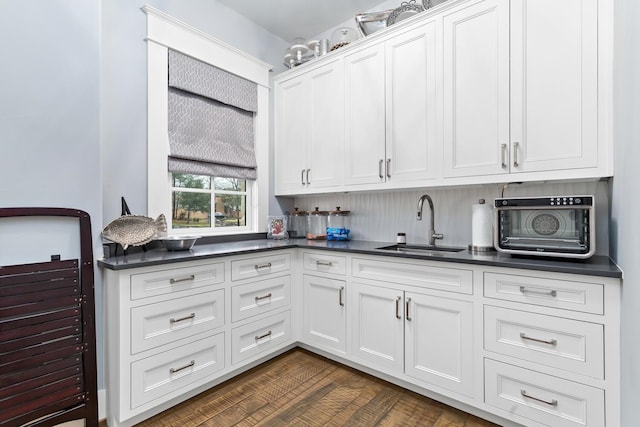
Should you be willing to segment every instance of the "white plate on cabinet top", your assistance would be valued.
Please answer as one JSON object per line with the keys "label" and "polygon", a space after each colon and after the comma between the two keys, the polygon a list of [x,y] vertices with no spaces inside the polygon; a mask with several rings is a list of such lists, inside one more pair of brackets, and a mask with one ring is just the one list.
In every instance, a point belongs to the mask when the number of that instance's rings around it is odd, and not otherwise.
{"label": "white plate on cabinet top", "polygon": [[392,25],[403,20],[411,17],[425,10],[423,6],[415,3],[415,0],[410,1],[412,2],[404,2],[397,8],[393,10],[387,19],[386,23],[387,27]]}

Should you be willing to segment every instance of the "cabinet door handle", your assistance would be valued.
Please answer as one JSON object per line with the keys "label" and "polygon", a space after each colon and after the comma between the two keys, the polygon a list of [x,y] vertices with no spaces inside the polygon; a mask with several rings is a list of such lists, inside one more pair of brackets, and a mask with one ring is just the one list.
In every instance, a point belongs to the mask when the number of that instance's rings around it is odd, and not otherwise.
{"label": "cabinet door handle", "polygon": [[194,366],[195,364],[195,360],[191,360],[190,363],[184,366],[177,368],[170,368],[169,372],[171,373],[169,374],[173,374],[178,372],[189,368]]}
{"label": "cabinet door handle", "polygon": [[407,298],[406,301],[405,312],[406,310],[405,317],[407,321],[411,321],[412,319],[410,315],[410,311],[409,310],[410,306],[411,298]]}
{"label": "cabinet door handle", "polygon": [[196,317],[195,313],[191,313],[190,315],[180,318],[176,319],[172,318],[170,320],[170,324],[172,324],[188,320],[193,319]]}
{"label": "cabinet door handle", "polygon": [[305,169],[302,169],[301,172],[301,184],[304,185],[305,185],[305,180],[304,176],[305,172]]}
{"label": "cabinet door handle", "polygon": [[386,162],[386,176],[389,178],[391,178],[391,166],[390,168],[391,163],[391,159],[389,157]]}
{"label": "cabinet door handle", "polygon": [[528,394],[526,390],[522,389],[521,390],[521,395],[526,398],[530,399],[555,407],[558,405],[558,401],[556,399],[548,400],[538,398]]}
{"label": "cabinet door handle", "polygon": [[513,145],[514,150],[513,157],[514,155],[514,159],[513,163],[514,167],[519,167],[520,165],[519,158],[518,153],[519,155],[519,150],[520,146],[519,142],[514,142]]}
{"label": "cabinet door handle", "polygon": [[331,267],[333,265],[332,262],[331,262],[316,260],[316,265],[319,266],[324,266]]}
{"label": "cabinet door handle", "polygon": [[402,298],[403,297],[397,296],[395,302],[395,315],[397,319],[401,319],[402,318],[399,311],[400,309],[400,302]]}
{"label": "cabinet door handle", "polygon": [[256,303],[262,300],[271,298],[272,297],[272,293],[268,293],[267,295],[261,296],[255,296],[255,301]]}
{"label": "cabinet door handle", "polygon": [[345,305],[343,297],[344,293],[344,286],[341,286],[339,290],[339,304],[340,306],[344,306]]}
{"label": "cabinet door handle", "polygon": [[310,183],[310,169],[307,169],[306,172],[306,184],[309,185]]}
{"label": "cabinet door handle", "polygon": [[534,341],[537,342],[554,346],[558,344],[556,339],[546,340],[530,337],[525,334],[526,333],[520,332],[520,337],[524,340]]}
{"label": "cabinet door handle", "polygon": [[172,278],[169,280],[170,284],[173,284],[181,282],[190,281],[194,280],[195,279],[195,275],[192,274],[192,275],[186,277],[180,278]]}
{"label": "cabinet door handle", "polygon": [[256,264],[254,267],[256,271],[259,271],[260,269],[269,268],[269,270],[272,266],[271,262],[264,264]]}
{"label": "cabinet door handle", "polygon": [[269,336],[271,336],[272,332],[270,329],[268,332],[262,335],[257,335],[255,336],[255,340],[257,341],[261,339],[265,338]]}
{"label": "cabinet door handle", "polygon": [[508,145],[506,144],[501,144],[501,166],[503,169],[507,169],[508,166],[507,161],[508,149]]}
{"label": "cabinet door handle", "polygon": [[379,161],[379,177],[380,179],[384,179],[383,168],[384,161],[385,160],[381,159]]}
{"label": "cabinet door handle", "polygon": [[556,297],[557,296],[557,292],[556,290],[544,291],[539,291],[528,289],[524,286],[520,286],[519,291],[523,294],[532,294],[548,296]]}

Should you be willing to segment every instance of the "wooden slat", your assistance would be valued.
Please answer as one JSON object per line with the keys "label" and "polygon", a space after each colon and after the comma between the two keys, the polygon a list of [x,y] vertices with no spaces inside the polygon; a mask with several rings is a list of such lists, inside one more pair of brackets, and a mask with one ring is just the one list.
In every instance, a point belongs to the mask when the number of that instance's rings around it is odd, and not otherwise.
{"label": "wooden slat", "polygon": [[36,272],[65,269],[72,269],[78,267],[78,259],[71,259],[69,260],[65,260],[35,263],[6,266],[0,266],[0,284],[4,277],[27,274]]}
{"label": "wooden slat", "polygon": [[36,366],[21,370],[10,372],[4,375],[0,376],[0,389],[9,388],[13,385],[23,382],[28,382],[50,373],[71,368],[77,373],[82,373],[81,356],[77,354],[70,357],[59,359],[53,362]]}
{"label": "wooden slat", "polygon": [[55,322],[62,325],[52,325],[52,329],[46,329],[48,325],[39,325],[26,328],[21,328],[21,330],[32,330],[32,334],[26,334],[19,338],[6,341],[0,341],[0,356],[15,351],[23,350],[28,351],[41,345],[56,340],[60,340],[64,338],[74,337],[76,343],[80,343],[82,339],[80,326],[78,322],[71,319],[71,325],[64,325],[69,322],[62,320]]}
{"label": "wooden slat", "polygon": [[20,425],[15,423],[22,417],[27,416],[33,421],[34,411],[46,409],[46,414],[65,409],[73,405],[84,401],[84,397],[82,392],[76,384],[69,387],[61,388],[52,393],[37,399],[22,403],[16,406],[4,408],[0,401],[0,426],[5,427],[5,422],[7,426]]}
{"label": "wooden slat", "polygon": [[31,294],[37,294],[41,292],[50,291],[55,289],[68,288],[75,289],[77,293],[80,288],[78,281],[78,274],[74,276],[68,277],[57,277],[48,281],[32,282],[10,285],[0,285],[0,298],[6,299],[6,301],[13,302],[13,298],[20,295]]}
{"label": "wooden slat", "polygon": [[0,390],[0,407],[6,407],[19,406],[25,402],[42,398],[42,397],[52,393],[56,393],[58,389],[75,385],[82,391],[82,378],[72,367],[62,371],[53,372],[48,375],[26,382],[16,384],[8,390]]}
{"label": "wooden slat", "polygon": [[60,342],[48,343],[37,348],[38,352],[31,355],[27,352],[22,351],[0,356],[0,376],[17,372],[21,370],[34,368],[61,359],[77,356],[82,357],[83,344],[76,344],[76,338],[71,338]]}
{"label": "wooden slat", "polygon": [[74,322],[81,323],[80,319],[81,313],[79,307],[72,307],[43,313],[39,313],[25,317],[10,319],[6,319],[0,322],[0,341],[9,340],[23,336],[23,334],[30,334],[35,333],[31,327],[38,327],[41,325],[50,325],[51,330],[58,327],[60,321],[67,322]]}
{"label": "wooden slat", "polygon": [[5,319],[20,316],[30,315],[36,313],[78,306],[81,301],[80,295],[72,291],[69,295],[59,295],[55,291],[51,292],[43,292],[39,296],[47,299],[24,301],[11,301],[17,305],[0,307],[0,319]]}

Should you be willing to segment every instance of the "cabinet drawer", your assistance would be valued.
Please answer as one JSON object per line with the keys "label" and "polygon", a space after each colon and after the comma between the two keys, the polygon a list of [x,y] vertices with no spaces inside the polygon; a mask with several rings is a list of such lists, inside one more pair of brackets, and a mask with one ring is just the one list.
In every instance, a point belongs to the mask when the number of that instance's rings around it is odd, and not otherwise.
{"label": "cabinet drawer", "polygon": [[570,381],[487,359],[485,359],[485,402],[490,405],[520,416],[530,419],[542,424],[557,427],[593,426],[601,427],[605,425],[604,396],[603,390]]}
{"label": "cabinet drawer", "polygon": [[235,364],[264,352],[268,350],[284,344],[291,340],[290,312],[286,311],[252,323],[236,328],[232,330],[232,363]]}
{"label": "cabinet drawer", "polygon": [[224,289],[219,290],[133,308],[131,312],[131,350],[133,354],[219,327],[224,325]]}
{"label": "cabinet drawer", "polygon": [[484,313],[485,349],[537,363],[597,378],[604,379],[604,329],[603,325],[532,313],[489,306],[485,306]]}
{"label": "cabinet drawer", "polygon": [[232,321],[238,321],[255,315],[273,310],[290,304],[290,299],[291,277],[289,275],[263,280],[259,282],[245,284],[232,287]]}
{"label": "cabinet drawer", "polygon": [[211,285],[219,284],[224,282],[224,263],[215,263],[194,267],[172,268],[164,270],[131,275],[131,300],[135,300],[148,297],[173,293],[187,290],[196,289]]}
{"label": "cabinet drawer", "polygon": [[473,294],[473,274],[471,270],[438,267],[416,264],[385,261],[378,259],[374,260],[354,258],[352,265],[352,275],[355,277],[417,286],[428,288],[469,294]]}
{"label": "cabinet drawer", "polygon": [[600,283],[593,283],[565,280],[561,280],[538,277],[524,276],[490,273],[484,273],[484,293],[486,297],[532,304],[598,314],[603,314],[604,285]]}
{"label": "cabinet drawer", "polygon": [[264,256],[247,259],[232,261],[231,266],[231,270],[232,281],[266,276],[280,272],[285,272],[290,270],[290,253],[281,253],[276,255]]}
{"label": "cabinet drawer", "polygon": [[[160,399],[158,403],[172,398],[171,393],[180,389],[179,393],[181,394],[210,380],[207,377],[224,368],[224,333],[215,335],[132,363],[131,368],[131,410],[153,400]],[[166,399],[161,399],[165,395]]]}
{"label": "cabinet drawer", "polygon": [[345,275],[346,271],[346,257],[329,255],[324,253],[308,252],[303,253],[303,268],[308,271]]}

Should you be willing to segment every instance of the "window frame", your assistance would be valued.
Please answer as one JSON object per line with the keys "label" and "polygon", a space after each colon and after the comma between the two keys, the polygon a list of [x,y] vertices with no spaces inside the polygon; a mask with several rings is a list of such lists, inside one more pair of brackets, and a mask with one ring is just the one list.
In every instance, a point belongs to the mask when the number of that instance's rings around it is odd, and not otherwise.
{"label": "window frame", "polygon": [[[205,235],[221,235],[255,233],[265,230],[268,208],[269,186],[269,72],[271,66],[231,46],[152,7],[145,5],[142,9],[147,15],[147,159],[147,211],[149,216],[156,216],[162,212],[168,221],[168,235],[192,234]],[[258,92],[258,110],[254,115],[255,147],[257,166],[257,180],[247,180],[248,197],[246,209],[247,221],[245,227],[213,227],[199,230],[194,228],[173,229],[171,223],[172,177],[167,168],[167,159],[169,154],[168,127],[168,49],[176,50],[199,60],[256,83]]]}

